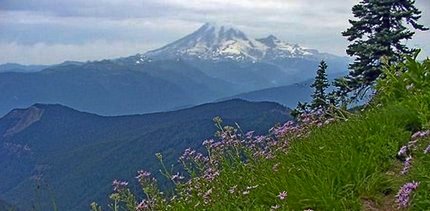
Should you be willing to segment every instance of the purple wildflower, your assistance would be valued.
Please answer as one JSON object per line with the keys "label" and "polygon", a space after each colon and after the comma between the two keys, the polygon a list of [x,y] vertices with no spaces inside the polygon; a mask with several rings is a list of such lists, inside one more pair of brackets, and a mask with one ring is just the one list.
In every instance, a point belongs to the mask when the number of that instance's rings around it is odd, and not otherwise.
{"label": "purple wildflower", "polygon": [[430,152],[430,144],[424,151],[425,154],[429,154]]}
{"label": "purple wildflower", "polygon": [[184,179],[185,178],[178,173],[180,172],[177,173],[171,177],[172,182],[173,181],[176,181]]}
{"label": "purple wildflower", "polygon": [[402,146],[398,153],[398,156],[405,157],[407,155],[408,147],[406,146]]}
{"label": "purple wildflower", "polygon": [[194,158],[197,160],[199,160],[203,159],[204,155],[203,157],[203,154],[199,153],[198,152]]}
{"label": "purple wildflower", "polygon": [[210,146],[210,148],[219,149],[224,147],[224,142],[219,141],[214,143]]}
{"label": "purple wildflower", "polygon": [[323,110],[320,106],[320,108],[315,111],[314,110],[314,115],[320,116],[324,114],[325,113],[324,110],[324,108]]}
{"label": "purple wildflower", "polygon": [[412,157],[410,156],[408,157],[407,157],[404,163],[404,166],[401,172],[402,175],[404,175],[408,173],[412,165]]}
{"label": "purple wildflower", "polygon": [[138,172],[138,176],[137,174],[136,179],[140,180],[138,181],[143,181],[144,179],[149,177],[151,174],[150,172],[142,170],[139,170]]}
{"label": "purple wildflower", "polygon": [[247,139],[251,139],[255,131],[250,131],[246,133],[245,136]]}
{"label": "purple wildflower", "polygon": [[284,124],[284,125],[276,127],[271,128],[269,132],[273,134],[275,137],[279,138],[285,136],[287,133],[294,132],[297,130],[297,127],[296,127],[294,122],[290,121],[289,121]]}
{"label": "purple wildflower", "polygon": [[430,136],[430,130],[426,130],[428,131],[419,131],[415,133],[411,136],[411,140],[415,141],[413,140],[415,140],[429,136]]}
{"label": "purple wildflower", "polygon": [[190,149],[192,148],[187,148],[184,152],[182,156],[181,155],[180,160],[187,160],[191,159],[196,152],[197,151]]}
{"label": "purple wildflower", "polygon": [[263,141],[267,138],[264,136],[259,136],[255,137],[255,143],[259,144],[265,142]]}
{"label": "purple wildflower", "polygon": [[139,211],[147,210],[149,207],[148,202],[145,200],[143,200],[137,205],[136,210]]}
{"label": "purple wildflower", "polygon": [[285,191],[282,192],[281,191],[277,197],[281,200],[284,200],[287,196],[287,192]]}
{"label": "purple wildflower", "polygon": [[402,186],[396,196],[396,202],[400,208],[404,208],[408,207],[410,200],[411,195],[413,191],[417,189],[419,185],[419,182],[413,182],[415,181],[408,183],[407,183]]}
{"label": "purple wildflower", "polygon": [[212,168],[208,168],[204,173],[203,178],[209,181],[212,181],[220,174],[219,171],[216,170]]}
{"label": "purple wildflower", "polygon": [[119,192],[125,189],[128,184],[128,182],[116,180],[114,180],[112,184],[113,188],[114,191]]}
{"label": "purple wildflower", "polygon": [[206,148],[210,148],[211,146],[214,142],[214,140],[212,139],[208,140],[205,140],[202,145],[206,147]]}

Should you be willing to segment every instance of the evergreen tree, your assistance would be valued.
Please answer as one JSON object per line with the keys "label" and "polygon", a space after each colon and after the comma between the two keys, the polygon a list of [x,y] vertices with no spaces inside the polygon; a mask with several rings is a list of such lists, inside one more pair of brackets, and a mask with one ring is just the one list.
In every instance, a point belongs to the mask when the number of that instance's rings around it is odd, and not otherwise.
{"label": "evergreen tree", "polygon": [[331,92],[328,96],[329,104],[332,105],[346,109],[347,106],[349,102],[348,94],[351,90],[348,86],[348,82],[345,77],[340,77],[342,78],[335,79],[332,85],[337,88]]}
{"label": "evergreen tree", "polygon": [[298,119],[301,114],[308,113],[309,111],[309,107],[311,107],[307,104],[309,103],[304,103],[298,102],[298,103],[297,107],[293,110],[292,109],[291,115],[296,119]]}
{"label": "evergreen tree", "polygon": [[349,20],[351,27],[341,34],[353,43],[348,46],[347,54],[356,58],[354,63],[350,64],[350,75],[346,78],[348,88],[342,87],[349,90],[349,92],[367,87],[372,84],[378,78],[381,73],[381,58],[386,56],[390,64],[400,62],[402,54],[409,54],[415,51],[408,48],[402,41],[411,39],[415,33],[409,30],[405,25],[411,25],[413,29],[425,31],[429,29],[417,23],[421,16],[421,11],[414,6],[415,0],[363,0],[356,5],[351,9],[356,20]]}
{"label": "evergreen tree", "polygon": [[327,88],[329,85],[326,72],[328,66],[327,65],[325,61],[321,61],[321,62],[317,71],[317,76],[316,74],[315,80],[311,87],[314,88],[314,92],[312,96],[313,100],[311,104],[311,109],[324,108],[326,108],[328,104],[327,100],[327,96],[325,92]]}

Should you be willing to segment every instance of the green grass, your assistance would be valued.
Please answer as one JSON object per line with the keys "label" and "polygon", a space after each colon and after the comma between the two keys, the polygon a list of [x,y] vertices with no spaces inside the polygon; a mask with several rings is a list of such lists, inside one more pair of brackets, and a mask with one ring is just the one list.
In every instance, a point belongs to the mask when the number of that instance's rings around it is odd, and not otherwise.
{"label": "green grass", "polygon": [[286,187],[290,192],[288,206],[295,210],[310,207],[319,210],[327,210],[331,209],[340,210],[356,210],[361,208],[364,199],[377,200],[384,197],[383,193],[390,192],[392,183],[386,174],[395,163],[395,156],[400,146],[409,140],[410,132],[406,131],[406,126],[416,121],[412,112],[398,107],[388,108],[368,113],[360,117],[351,119],[350,121],[314,131],[310,136],[302,141],[294,143],[286,156],[278,156],[287,169],[285,178],[279,181],[275,186]]}
{"label": "green grass", "polygon": [[[279,153],[274,160],[264,160],[248,165],[224,166],[220,178],[209,186],[217,194],[212,203],[210,210],[267,210],[275,204],[282,205],[284,209],[295,210],[303,210],[309,208],[316,210],[359,210],[363,208],[364,201],[370,201],[377,206],[383,206],[386,198],[390,196],[393,198],[398,188],[390,174],[397,161],[395,156],[400,147],[408,142],[411,132],[407,130],[409,126],[415,124],[419,121],[415,112],[396,105],[374,111],[352,118],[347,122],[334,124],[323,128],[314,130],[308,137],[298,141],[293,141],[287,153]],[[287,201],[282,201],[276,198],[277,194],[283,191],[288,191]],[[239,193],[233,196],[227,190],[238,184]],[[249,195],[242,195],[246,187],[258,185],[257,189],[252,189]],[[178,203],[176,208],[185,210],[189,205]],[[279,162],[279,171],[273,171],[272,166]]]}

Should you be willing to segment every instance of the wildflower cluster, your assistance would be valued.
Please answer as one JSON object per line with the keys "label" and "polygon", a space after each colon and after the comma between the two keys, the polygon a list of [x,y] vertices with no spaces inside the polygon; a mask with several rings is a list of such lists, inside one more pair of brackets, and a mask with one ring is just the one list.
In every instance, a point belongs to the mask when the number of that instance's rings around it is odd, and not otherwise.
{"label": "wildflower cluster", "polygon": [[426,130],[428,131],[419,131],[415,133],[412,135],[410,140],[407,145],[401,147],[401,148],[397,154],[397,157],[402,160],[404,165],[401,174],[404,175],[408,173],[410,168],[411,168],[413,158],[412,157],[412,151],[416,149],[418,141],[421,139],[430,135],[430,130]]}
{"label": "wildflower cluster", "polygon": [[[288,143],[296,137],[302,136],[304,132],[303,128],[292,122],[288,122],[282,125],[277,126],[271,129],[269,135],[265,136],[255,135],[253,130],[244,134],[238,125],[237,128],[226,126],[222,126],[222,120],[215,117],[214,121],[219,130],[216,134],[217,140],[212,139],[204,141],[203,145],[207,150],[207,156],[188,148],[179,159],[187,173],[192,177],[182,188],[177,188],[177,195],[182,202],[186,204],[186,207],[208,207],[212,204],[213,200],[220,191],[217,187],[213,185],[221,175],[224,166],[242,165],[246,166],[259,161],[261,159],[273,159],[277,153],[285,153],[288,147]],[[252,181],[248,181],[251,185],[245,185],[241,186],[237,185],[230,186],[227,191],[232,197],[245,197],[251,194],[259,185],[252,185]],[[200,202],[197,203],[189,201],[192,196],[200,198]],[[284,139],[287,135],[288,140]]]}
{"label": "wildflower cluster", "polygon": [[112,184],[113,188],[114,191],[116,192],[120,192],[122,191],[127,187],[128,183],[128,182],[116,180],[114,180]]}
{"label": "wildflower cluster", "polygon": [[[420,139],[430,136],[430,130],[425,131],[419,131],[413,134],[410,140],[407,145],[401,147],[401,148],[397,154],[397,158],[404,159],[403,166],[401,173],[403,175],[407,174],[412,166],[412,153],[417,147],[417,145]],[[417,189],[419,185],[419,182],[411,182],[403,185],[396,196],[396,202],[399,208],[407,208],[410,202],[410,197],[413,191]],[[430,146],[425,149],[424,153],[428,153],[428,150],[430,150]]]}
{"label": "wildflower cluster", "polygon": [[[112,184],[114,192],[110,196],[112,203],[108,206],[113,210],[120,210],[120,209],[141,211],[148,210],[159,210],[166,207],[167,200],[165,198],[162,191],[160,192],[155,178],[151,177],[151,173],[147,171],[139,170],[136,177],[146,195],[143,199],[139,200],[128,187],[129,183],[125,181],[118,180],[114,180]],[[92,203],[90,207],[92,211],[102,211],[101,207],[95,203]]]}
{"label": "wildflower cluster", "polygon": [[333,117],[336,116],[340,117],[340,116],[333,114],[336,112],[340,112],[340,110],[326,109],[318,109],[312,112],[310,112],[302,113],[297,119],[301,126],[302,127],[307,127],[305,128],[317,126],[320,127],[329,124],[337,120]]}
{"label": "wildflower cluster", "polygon": [[284,192],[280,192],[278,195],[278,197],[281,201],[282,200],[286,199],[287,195],[287,192],[286,191],[282,191]]}
{"label": "wildflower cluster", "polygon": [[[155,155],[160,160],[162,168],[161,173],[172,182],[175,188],[172,193],[165,195],[159,190],[156,179],[151,177],[151,173],[143,170],[137,172],[136,178],[146,195],[143,199],[138,200],[127,187],[129,183],[115,180],[113,184],[114,192],[111,198],[114,202],[113,207],[126,207],[130,210],[165,210],[173,204],[180,205],[185,208],[193,207],[197,209],[207,209],[214,203],[214,199],[219,197],[219,194],[228,194],[233,198],[249,197],[261,185],[253,183],[252,179],[244,183],[234,182],[223,191],[217,184],[218,180],[223,175],[223,171],[226,166],[237,166],[250,169],[262,160],[273,160],[279,153],[286,154],[290,142],[308,135],[311,128],[318,127],[331,123],[334,119],[321,118],[322,112],[319,112],[299,115],[299,124],[291,121],[271,128],[267,136],[255,135],[254,131],[244,133],[240,127],[223,126],[220,118],[213,119],[218,130],[214,139],[204,140],[203,145],[208,153],[201,153],[189,148],[185,150],[179,158],[179,162],[182,166],[183,171],[173,173],[165,168],[162,154]],[[276,194],[273,200],[277,204],[267,207],[273,210],[283,207],[282,203],[287,203],[287,191],[283,191]],[[280,167],[280,163],[274,163],[272,169],[277,172]]]}
{"label": "wildflower cluster", "polygon": [[401,173],[402,175],[406,175],[409,171],[412,166],[412,159],[413,159],[410,155],[409,158],[408,156],[404,162],[404,165],[402,170]]}
{"label": "wildflower cluster", "polygon": [[404,208],[408,207],[409,203],[410,203],[410,199],[412,192],[418,188],[419,184],[419,182],[411,182],[403,185],[396,196],[396,203],[398,204],[399,208]]}
{"label": "wildflower cluster", "polygon": [[430,144],[424,151],[425,154],[429,154],[430,152]]}

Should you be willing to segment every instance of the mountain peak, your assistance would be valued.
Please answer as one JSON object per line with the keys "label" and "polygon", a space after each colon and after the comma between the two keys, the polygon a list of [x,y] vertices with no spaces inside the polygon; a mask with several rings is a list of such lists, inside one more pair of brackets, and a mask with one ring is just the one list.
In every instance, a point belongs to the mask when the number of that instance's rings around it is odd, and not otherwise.
{"label": "mountain peak", "polygon": [[159,49],[147,52],[145,56],[152,59],[193,59],[218,61],[222,60],[245,61],[271,61],[275,59],[298,58],[307,58],[314,59],[318,57],[315,50],[303,48],[297,45],[293,45],[282,41],[272,34],[267,37],[259,39],[251,39],[242,31],[234,27],[227,25],[219,25],[215,23],[206,23],[194,32],[175,42],[167,45]]}
{"label": "mountain peak", "polygon": [[206,23],[196,31],[185,37],[160,49],[148,52],[144,55],[150,58],[160,58],[164,59],[168,58],[172,59],[183,58],[213,60],[221,60],[225,59],[242,61],[250,58],[255,59],[257,56],[253,50],[256,46],[247,36],[246,34],[238,29],[229,26]]}
{"label": "mountain peak", "polygon": [[214,42],[221,42],[231,40],[235,40],[239,39],[244,40],[249,40],[245,33],[238,29],[232,26],[228,25],[221,25],[214,23],[206,23],[195,32],[193,34],[197,37],[201,38],[203,40]]}
{"label": "mountain peak", "polygon": [[277,37],[271,34],[269,36],[264,39],[271,40],[279,40]]}
{"label": "mountain peak", "polygon": [[227,39],[225,40],[238,39],[249,40],[245,33],[238,29],[232,26],[228,25],[209,24],[207,25],[205,24],[206,27],[208,27],[208,31],[209,30],[216,34],[219,38],[220,39]]}
{"label": "mountain peak", "polygon": [[277,37],[273,35],[269,35],[269,36],[265,38],[258,39],[256,40],[262,43],[271,48],[273,48],[277,46],[279,42],[280,43],[281,42]]}

